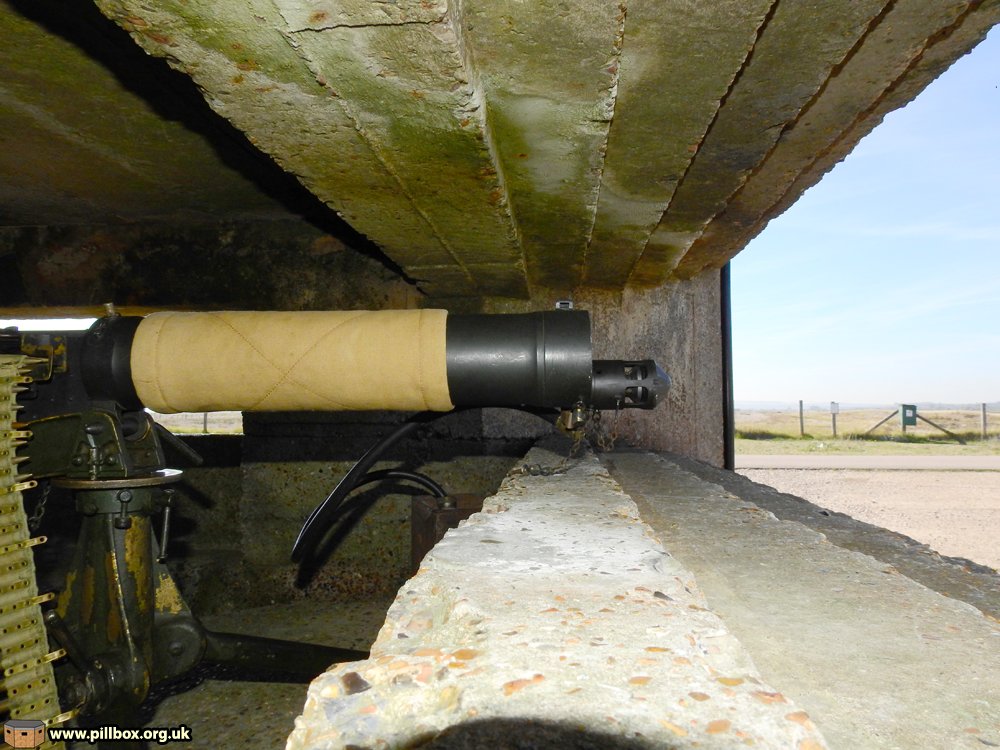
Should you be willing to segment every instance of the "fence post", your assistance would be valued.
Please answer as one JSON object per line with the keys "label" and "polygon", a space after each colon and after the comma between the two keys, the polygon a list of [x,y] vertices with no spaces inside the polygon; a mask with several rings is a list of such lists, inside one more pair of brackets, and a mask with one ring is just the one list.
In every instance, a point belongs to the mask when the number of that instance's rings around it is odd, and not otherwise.
{"label": "fence post", "polygon": [[981,403],[981,425],[982,437],[985,441],[988,436],[987,408],[987,403]]}
{"label": "fence post", "polygon": [[805,434],[804,429],[804,419],[803,404],[803,400],[799,400],[799,413],[800,433],[800,437],[804,437]]}

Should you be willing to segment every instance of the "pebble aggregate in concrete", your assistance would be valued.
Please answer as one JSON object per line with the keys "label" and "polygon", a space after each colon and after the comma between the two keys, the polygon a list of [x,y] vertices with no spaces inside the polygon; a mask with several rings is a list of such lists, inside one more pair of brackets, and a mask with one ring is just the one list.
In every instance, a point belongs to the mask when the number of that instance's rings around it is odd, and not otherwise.
{"label": "pebble aggregate in concrete", "polygon": [[843,526],[830,539],[798,522],[784,521],[746,499],[749,493],[742,491],[738,497],[655,454],[622,452],[602,456],[614,476],[637,502],[644,518],[661,536],[674,555],[695,573],[710,604],[753,657],[760,672],[808,711],[835,750],[898,750],[902,748],[975,748],[1000,746],[1000,630],[995,619],[961,601],[944,596],[911,579],[896,566],[838,545],[850,540]]}
{"label": "pebble aggregate in concrete", "polygon": [[[648,526],[639,519],[636,506],[592,456],[586,456],[557,476],[534,476],[515,468],[481,512],[447,535],[396,597],[368,660],[338,665],[314,681],[287,746],[289,750],[414,747],[436,738],[445,728],[506,719],[528,735],[543,721],[574,733],[597,732],[632,742],[634,747],[736,747],[816,749],[827,747],[806,713],[762,680],[741,646],[706,604],[690,573],[664,551]],[[562,457],[537,448],[525,458],[525,465],[558,466]]]}
{"label": "pebble aggregate in concrete", "polygon": [[[188,750],[214,750],[218,748],[275,748],[283,745],[305,698],[306,684],[234,679],[231,672],[203,666],[177,684],[156,687],[143,712],[147,727],[172,727],[182,725],[190,728],[192,741],[184,746]],[[253,608],[235,608],[202,618],[204,626],[216,631],[240,633],[364,650],[373,640],[385,615],[388,599],[355,602],[303,601]],[[317,665],[318,672],[329,665]]]}

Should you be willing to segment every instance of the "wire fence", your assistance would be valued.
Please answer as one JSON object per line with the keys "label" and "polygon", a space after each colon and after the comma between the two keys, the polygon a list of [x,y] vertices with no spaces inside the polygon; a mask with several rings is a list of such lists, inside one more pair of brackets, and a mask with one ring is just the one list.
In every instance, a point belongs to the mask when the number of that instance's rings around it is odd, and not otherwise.
{"label": "wire fence", "polygon": [[982,403],[974,407],[951,407],[931,405],[898,405],[886,407],[844,407],[834,401],[825,406],[810,405],[800,402],[791,402],[785,407],[771,407],[764,409],[736,408],[735,420],[737,438],[762,439],[781,437],[816,438],[858,438],[935,439],[964,441],[1000,438],[1000,404]]}

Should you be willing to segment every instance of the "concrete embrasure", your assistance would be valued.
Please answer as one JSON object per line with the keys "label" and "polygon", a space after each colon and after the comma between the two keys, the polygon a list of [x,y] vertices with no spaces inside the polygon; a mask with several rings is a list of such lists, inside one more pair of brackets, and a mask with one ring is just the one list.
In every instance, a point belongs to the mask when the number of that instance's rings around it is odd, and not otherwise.
{"label": "concrete embrasure", "polygon": [[606,454],[605,463],[639,505],[644,519],[660,534],[672,553],[695,573],[710,605],[750,652],[761,673],[811,714],[833,748],[966,748],[1000,746],[1000,626],[969,604],[943,596],[910,579],[894,566],[841,547],[800,523],[777,520],[771,513],[651,453]]}
{"label": "concrete embrasure", "polygon": [[[826,745],[806,714],[761,680],[745,651],[706,604],[690,573],[664,550],[631,501],[591,455],[569,462],[553,452],[535,448],[508,477],[480,513],[446,536],[397,596],[368,660],[338,665],[314,681],[287,746],[290,750],[359,747],[410,747],[432,739],[446,728],[498,719],[519,720],[527,733],[535,720],[562,725],[571,733],[598,733],[634,741],[633,747],[720,747],[822,748]],[[555,476],[537,475],[538,467],[558,470]]]}
{"label": "concrete embrasure", "polygon": [[[603,4],[580,0],[392,0],[248,0],[239,3],[214,0],[97,0],[98,7],[143,47],[193,79],[211,107],[360,233],[377,243],[425,293],[442,300],[491,296],[537,302],[551,290],[651,288],[719,266],[843,156],[889,111],[911,100],[936,74],[975,44],[1000,17],[998,0],[804,0],[794,3],[771,0],[642,0]],[[176,129],[159,145],[141,139],[126,147],[114,139],[118,120],[100,106],[79,136],[66,123],[80,121],[61,97],[48,95],[43,103],[23,93],[37,77],[33,72],[0,92],[11,111],[2,119],[12,133],[43,128],[55,144],[25,134],[35,175],[79,144],[92,151],[88,159],[121,180],[99,181],[95,189],[105,206],[141,199],[140,215],[157,208],[154,187],[189,173],[145,157],[201,147]],[[224,191],[231,173],[197,192],[238,211],[244,190]],[[76,193],[89,175],[72,157],[58,182]],[[65,71],[76,67],[48,64],[41,83],[66,87]],[[199,210],[201,202],[171,183],[174,200]],[[133,105],[128,121],[143,124],[150,116]],[[92,103],[105,89],[87,83]],[[36,188],[22,181],[17,198]],[[39,192],[31,200],[57,207]]]}

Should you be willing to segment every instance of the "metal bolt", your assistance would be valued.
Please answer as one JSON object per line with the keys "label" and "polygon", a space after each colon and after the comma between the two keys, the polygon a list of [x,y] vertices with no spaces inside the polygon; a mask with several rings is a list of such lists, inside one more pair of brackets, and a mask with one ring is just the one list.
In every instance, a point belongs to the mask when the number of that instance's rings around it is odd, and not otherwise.
{"label": "metal bolt", "polygon": [[116,529],[127,529],[131,527],[132,523],[132,519],[127,514],[127,505],[133,498],[133,493],[127,489],[122,489],[117,494],[117,498],[121,504],[120,514],[114,520],[113,524]]}
{"label": "metal bolt", "polygon": [[86,687],[77,680],[71,678],[66,686],[67,699],[70,705],[80,705],[86,702],[89,696]]}
{"label": "metal bolt", "polygon": [[184,646],[182,642],[178,641],[172,641],[168,646],[167,651],[173,656],[180,656],[184,651]]}

